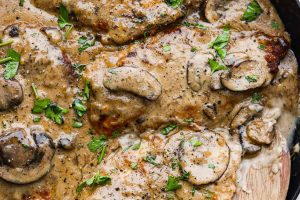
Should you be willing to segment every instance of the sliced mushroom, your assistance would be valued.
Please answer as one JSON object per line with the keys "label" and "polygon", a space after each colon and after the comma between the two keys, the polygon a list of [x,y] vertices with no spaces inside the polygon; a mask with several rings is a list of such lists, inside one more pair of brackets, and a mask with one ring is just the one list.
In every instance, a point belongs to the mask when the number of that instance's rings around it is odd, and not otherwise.
{"label": "sliced mushroom", "polygon": [[46,133],[36,130],[32,130],[30,134],[21,128],[16,128],[4,133],[4,135],[0,137],[0,177],[5,180],[13,183],[20,184],[25,184],[33,182],[38,180],[49,172],[52,166],[51,161],[54,155],[55,150],[54,145],[52,140]]}
{"label": "sliced mushroom", "polygon": [[208,104],[204,104],[203,109],[204,114],[210,119],[213,120],[215,119],[217,115],[217,111],[216,104],[206,103]]}
{"label": "sliced mushroom", "polygon": [[64,134],[61,134],[59,138],[58,138],[56,142],[56,146],[65,150],[71,150],[75,148],[76,136],[75,134],[68,134],[62,133]]}
{"label": "sliced mushroom", "polygon": [[187,71],[187,82],[190,88],[196,92],[200,90],[204,84],[204,83],[209,81],[210,77],[211,76],[207,73],[210,73],[210,68],[209,70],[208,62],[209,58],[212,58],[213,56],[209,54],[196,54],[191,60],[190,62],[189,60]]}
{"label": "sliced mushroom", "polygon": [[254,89],[262,86],[266,81],[268,77],[268,74],[267,67],[262,66],[261,64],[255,61],[246,61],[236,67],[232,67],[229,73],[224,73],[222,77],[221,76],[221,81],[224,86],[230,90],[235,91],[245,91],[250,89]]}
{"label": "sliced mushroom", "polygon": [[251,155],[255,154],[261,150],[261,147],[253,143],[249,137],[248,138],[247,133],[245,127],[246,126],[240,126],[238,130],[241,138],[242,147],[243,151],[243,154],[250,155]]}
{"label": "sliced mushroom", "polygon": [[274,136],[273,127],[273,123],[267,123],[263,121],[263,120],[259,118],[252,121],[248,124],[246,129],[247,135],[251,140],[255,141],[255,143],[262,144],[270,144],[272,141]]}
{"label": "sliced mushroom", "polygon": [[6,80],[2,77],[0,77],[0,111],[8,110],[9,109],[20,104],[23,100],[23,90],[21,84],[16,80]]}
{"label": "sliced mushroom", "polygon": [[235,117],[233,119],[230,126],[231,126],[231,129],[235,129],[244,124],[252,119],[256,116],[260,114],[260,113],[263,109],[263,108],[261,105],[257,104],[248,103],[250,104],[247,104],[239,110]]}
{"label": "sliced mushroom", "polygon": [[188,180],[190,183],[197,185],[207,184],[215,181],[219,179],[226,170],[229,162],[230,156],[230,151],[223,137],[216,133],[211,131],[206,130],[202,132],[192,133],[190,135],[186,136],[185,140],[181,143],[180,148],[179,160],[183,170],[190,173]]}
{"label": "sliced mushroom", "polygon": [[120,67],[118,68],[112,68],[107,70],[104,75],[103,84],[107,89],[115,91],[126,91],[145,98],[149,100],[156,100],[161,94],[162,90],[160,82],[151,74],[147,71],[136,67]]}

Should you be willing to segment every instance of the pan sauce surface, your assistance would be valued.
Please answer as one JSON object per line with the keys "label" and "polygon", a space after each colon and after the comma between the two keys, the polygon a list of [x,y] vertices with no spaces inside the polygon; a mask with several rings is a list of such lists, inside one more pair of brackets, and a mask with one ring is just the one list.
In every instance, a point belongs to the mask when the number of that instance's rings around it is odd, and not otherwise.
{"label": "pan sauce surface", "polygon": [[[97,13],[91,11],[89,7],[82,7],[84,3],[91,5],[103,5],[112,6],[125,4],[127,8],[121,16],[137,8],[130,3],[136,1],[112,1],[110,5],[107,1],[52,1],[48,2],[36,0],[34,2],[40,9],[25,1],[24,7],[20,7],[17,2],[9,2],[0,0],[0,16],[3,41],[14,40],[10,46],[0,47],[1,58],[6,57],[6,50],[10,47],[21,54],[20,68],[15,78],[22,87],[23,97],[21,104],[0,113],[1,135],[7,134],[12,130],[20,128],[28,134],[34,132],[45,133],[51,137],[56,145],[56,152],[51,161],[53,169],[33,183],[18,185],[1,179],[0,188],[0,199],[206,199],[232,199],[236,189],[236,173],[243,156],[261,154],[273,140],[276,128],[282,135],[287,135],[289,127],[297,113],[298,92],[297,81],[297,65],[293,53],[288,50],[289,37],[276,13],[269,2],[264,0],[258,1],[264,11],[259,18],[252,22],[246,23],[239,19],[251,1],[208,1],[204,11],[206,19],[196,13],[201,1],[185,1],[185,7],[173,8],[161,1],[142,1],[141,13],[148,13],[148,8],[159,9],[154,5],[159,5],[168,10],[167,14],[180,13],[166,21],[152,16],[142,24],[138,24],[132,35],[127,23],[121,36],[114,37],[114,18],[104,13],[99,19],[112,23],[105,34],[94,27],[94,20],[99,20]],[[69,110],[64,116],[64,124],[57,125],[42,114],[31,114],[36,98],[32,90],[32,83],[37,87],[39,98],[48,98],[58,105]],[[57,27],[56,8],[61,2],[72,12],[81,12],[82,8],[91,15],[77,16],[79,23],[85,27],[77,26],[65,41],[63,38],[64,32]],[[103,134],[110,136],[118,130],[120,137],[108,139],[103,162],[98,164],[99,153],[91,152],[87,145],[93,138]],[[83,101],[89,110],[82,117],[78,117],[72,106],[75,99],[83,99],[80,94],[87,79],[92,87],[90,100]],[[230,38],[226,47],[227,54],[223,61],[211,44],[218,36],[222,35],[226,24],[231,25]],[[94,176],[97,172],[112,178],[107,184],[84,188],[82,192],[75,192],[79,184]],[[150,37],[138,41],[150,21],[159,27],[179,20],[182,11],[189,13],[184,22],[170,26],[164,31],[154,27]],[[80,53],[78,39],[82,36],[88,37],[92,34],[97,36],[93,46]],[[229,70],[220,70],[213,73],[209,64],[209,58],[228,66]],[[80,79],[71,64],[78,63],[87,65]],[[166,187],[173,176],[182,187],[169,191]],[[3,146],[1,142],[1,162],[0,176],[5,171],[8,164],[3,161]],[[79,129],[72,127],[74,117],[79,119],[84,125]],[[42,118],[40,122],[33,122],[38,115]],[[117,46],[114,42],[121,44],[131,42],[123,46]],[[67,143],[75,137],[73,145]],[[275,20],[277,29],[271,26]],[[261,95],[260,101],[254,98]],[[206,26],[199,28],[195,24]],[[219,4],[218,8],[210,7]],[[174,163],[182,167],[174,167]],[[12,34],[16,29],[18,34]]]}

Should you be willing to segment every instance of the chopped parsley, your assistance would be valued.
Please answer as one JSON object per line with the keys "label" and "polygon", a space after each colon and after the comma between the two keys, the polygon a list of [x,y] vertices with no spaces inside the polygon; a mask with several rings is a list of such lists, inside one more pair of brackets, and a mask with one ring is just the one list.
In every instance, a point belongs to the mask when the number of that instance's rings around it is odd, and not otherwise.
{"label": "chopped parsley", "polygon": [[280,27],[278,22],[274,21],[271,22],[271,27],[274,29],[279,29],[279,27]]}
{"label": "chopped parsley", "polygon": [[95,44],[95,40],[94,36],[87,37],[83,36],[81,36],[78,40],[79,45],[80,45],[78,49],[78,50],[80,53],[89,48],[90,47],[94,46]]}
{"label": "chopped parsley", "polygon": [[262,44],[260,44],[258,48],[262,50],[265,50],[266,48],[266,46]]}
{"label": "chopped parsley", "polygon": [[77,119],[73,119],[72,127],[75,128],[81,128],[83,125],[83,123]]}
{"label": "chopped parsley", "polygon": [[197,52],[199,50],[195,47],[192,47],[191,50],[191,52]]}
{"label": "chopped parsley", "polygon": [[171,51],[171,46],[168,44],[164,44],[163,46],[163,50],[164,52],[168,52]]}
{"label": "chopped parsley", "polygon": [[145,157],[144,158],[143,160],[147,162],[152,164],[152,165],[156,166],[160,165],[155,161],[156,159],[156,155],[149,154]]}
{"label": "chopped parsley", "polygon": [[133,150],[139,150],[141,145],[141,142],[139,142],[137,143],[132,145],[131,148]]}
{"label": "chopped parsley", "polygon": [[23,7],[24,5],[25,0],[19,0],[19,6]]}
{"label": "chopped parsley", "polygon": [[249,75],[245,77],[246,79],[249,83],[256,82],[257,82],[257,76],[255,75]]}
{"label": "chopped parsley", "polygon": [[131,169],[136,170],[138,167],[138,163],[134,162],[132,162],[131,165]]}
{"label": "chopped parsley", "polygon": [[186,118],[188,119],[184,119],[184,122],[188,123],[189,125],[193,123],[194,122],[194,118]]}
{"label": "chopped parsley", "polygon": [[96,174],[92,177],[93,178],[88,179],[82,183],[77,187],[76,192],[80,192],[86,187],[90,187],[98,185],[103,185],[107,184],[110,180],[111,182],[111,177],[107,176],[102,176],[98,173]]}
{"label": "chopped parsley", "polygon": [[165,188],[165,189],[167,192],[170,191],[174,191],[180,188],[181,188],[181,184],[179,182],[178,178],[177,178],[173,176],[169,176],[168,179],[167,184]]}
{"label": "chopped parsley", "polygon": [[5,64],[5,68],[4,75],[3,75],[6,80],[14,78],[16,76],[19,66],[20,61],[20,57],[21,57],[19,53],[18,53],[14,50],[10,48],[8,49],[7,50],[7,57],[5,58],[0,60],[0,64],[6,63]]}
{"label": "chopped parsley", "polygon": [[227,53],[226,49],[224,48],[228,45],[230,38],[230,29],[229,27],[225,27],[222,34],[219,35],[209,46],[209,47],[214,49],[217,52],[221,59],[224,59],[226,57]]}
{"label": "chopped parsley", "polygon": [[190,172],[188,172],[184,170],[180,167],[181,175],[179,178],[181,180],[188,180],[190,175]]}
{"label": "chopped parsley", "polygon": [[119,137],[120,133],[117,129],[116,131],[113,131],[112,134],[112,138],[116,138]]}
{"label": "chopped parsley", "polygon": [[193,147],[198,147],[202,145],[203,144],[200,140],[199,142],[198,138],[195,136],[190,139],[190,143],[191,143]]}
{"label": "chopped parsley", "polygon": [[61,107],[51,101],[50,99],[46,98],[39,98],[37,91],[37,90],[34,84],[32,84],[32,88],[36,97],[36,99],[34,103],[34,106],[31,111],[32,111],[33,114],[38,114],[45,113],[45,116],[49,119],[56,123],[56,124],[60,125],[64,123],[64,120],[63,115],[67,114],[68,112],[68,110]]}
{"label": "chopped parsley", "polygon": [[172,131],[177,128],[177,125],[175,124],[170,124],[168,125],[162,129],[161,134],[163,135],[167,135]]}
{"label": "chopped parsley", "polygon": [[217,167],[215,165],[210,163],[209,165],[208,163],[208,168],[215,169]]}
{"label": "chopped parsley", "polygon": [[196,189],[194,185],[192,188],[192,196],[195,196]]}
{"label": "chopped parsley", "polygon": [[84,100],[89,100],[90,98],[90,93],[91,85],[89,80],[87,80],[86,82],[85,80],[84,92],[83,90],[84,94]]}
{"label": "chopped parsley", "polygon": [[81,117],[87,112],[87,108],[86,107],[80,99],[75,99],[72,105],[72,107],[75,111],[76,114],[80,117]]}
{"label": "chopped parsley", "polygon": [[251,98],[251,102],[254,103],[259,103],[261,101],[262,97],[263,96],[258,93],[254,93]]}
{"label": "chopped parsley", "polygon": [[59,26],[61,29],[66,28],[66,31],[64,36],[66,37],[64,38],[68,38],[68,37],[72,30],[74,26],[71,22],[69,18],[69,14],[68,11],[65,6],[61,4],[59,8],[59,16],[57,22]]}
{"label": "chopped parsley", "polygon": [[98,159],[98,161],[99,165],[102,161],[104,157],[106,149],[107,143],[107,138],[103,135],[102,134],[99,138],[93,137],[91,141],[89,142],[87,146],[90,151],[95,153],[96,152],[100,152]]}
{"label": "chopped parsley", "polygon": [[184,0],[166,0],[166,4],[173,8],[177,8],[182,5]]}
{"label": "chopped parsley", "polygon": [[35,117],[33,120],[33,122],[37,123],[41,121],[41,117]]}
{"label": "chopped parsley", "polygon": [[0,47],[1,47],[12,44],[13,42],[13,40],[8,40],[10,41],[2,42],[0,43]]}
{"label": "chopped parsley", "polygon": [[175,159],[173,159],[171,165],[172,170],[175,170],[178,166],[179,165],[177,160]]}
{"label": "chopped parsley", "polygon": [[204,25],[197,23],[183,22],[183,25],[187,27],[195,27],[203,30],[207,29]]}
{"label": "chopped parsley", "polygon": [[216,61],[212,59],[209,59],[210,69],[211,67],[211,72],[214,73],[221,70],[228,70],[228,69],[227,67],[220,64]]}
{"label": "chopped parsley", "polygon": [[75,71],[75,72],[78,76],[79,77],[83,76],[82,75],[82,73],[84,69],[86,66],[85,64],[75,63],[71,65]]}
{"label": "chopped parsley", "polygon": [[253,0],[253,1],[249,3],[246,10],[243,15],[241,19],[243,21],[250,22],[256,20],[263,12],[263,10],[259,4],[256,0]]}

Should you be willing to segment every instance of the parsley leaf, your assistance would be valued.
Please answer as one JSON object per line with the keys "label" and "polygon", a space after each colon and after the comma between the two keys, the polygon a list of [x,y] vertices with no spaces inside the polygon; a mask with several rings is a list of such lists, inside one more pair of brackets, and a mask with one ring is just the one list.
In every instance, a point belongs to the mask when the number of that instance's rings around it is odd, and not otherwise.
{"label": "parsley leaf", "polygon": [[186,118],[188,119],[184,119],[184,122],[188,123],[189,125],[193,123],[194,122],[194,118]]}
{"label": "parsley leaf", "polygon": [[137,143],[132,145],[131,148],[133,150],[139,150],[141,145],[141,142],[139,142]]}
{"label": "parsley leaf", "polygon": [[177,128],[177,125],[175,124],[170,124],[168,125],[162,129],[161,134],[163,135],[167,135],[172,131]]}
{"label": "parsley leaf", "polygon": [[79,79],[82,75],[82,73],[84,69],[86,66],[85,64],[75,63],[71,65],[75,71],[75,73],[78,75]]}
{"label": "parsley leaf", "polygon": [[87,144],[88,148],[91,152],[95,152],[99,151],[100,153],[99,157],[98,158],[98,163],[100,164],[102,161],[104,157],[106,149],[107,142],[107,138],[103,135],[102,135],[98,138],[93,137],[91,141]]}
{"label": "parsley leaf", "polygon": [[217,168],[216,167],[214,164],[210,163],[209,165],[208,163],[208,168],[213,169]]}
{"label": "parsley leaf", "polygon": [[223,59],[226,57],[227,53],[226,49],[224,48],[228,45],[230,38],[230,29],[227,27],[225,27],[222,34],[221,34],[208,46],[211,48],[215,49],[218,54],[222,60]]}
{"label": "parsley leaf", "polygon": [[249,75],[245,77],[246,79],[249,83],[253,82],[257,82],[257,76],[255,75]]}
{"label": "parsley leaf", "polygon": [[254,93],[251,98],[251,102],[254,103],[259,103],[261,101],[262,97],[263,96],[258,93]]}
{"label": "parsley leaf", "polygon": [[66,28],[67,28],[67,29],[64,36],[66,37],[64,38],[67,38],[73,28],[73,24],[71,22],[69,18],[69,14],[67,9],[66,8],[62,3],[59,8],[59,15],[58,20],[57,22],[59,26],[61,29]]}
{"label": "parsley leaf", "polygon": [[86,187],[90,187],[98,185],[103,185],[107,184],[110,180],[111,182],[111,177],[107,176],[102,176],[98,173],[96,174],[92,177],[93,178],[88,179],[82,183],[77,187],[76,192],[80,192]]}
{"label": "parsley leaf", "polygon": [[167,5],[171,6],[173,8],[177,8],[182,4],[184,0],[166,0]]}
{"label": "parsley leaf", "polygon": [[143,160],[149,163],[150,163],[155,166],[159,166],[159,164],[155,161],[156,159],[156,155],[148,154]]}
{"label": "parsley leaf", "polygon": [[24,5],[25,0],[19,0],[19,6],[23,7]]}
{"label": "parsley leaf", "polygon": [[211,67],[211,72],[214,73],[217,71],[224,70],[228,70],[228,69],[227,67],[220,64],[214,60],[213,59],[209,59],[210,69]]}
{"label": "parsley leaf", "polygon": [[10,79],[14,78],[17,73],[17,71],[19,67],[20,58],[20,54],[13,50],[14,49],[9,48],[7,51],[7,57],[5,62],[6,62],[5,66],[4,77],[6,79]]}
{"label": "parsley leaf", "polygon": [[81,128],[83,125],[84,124],[80,121],[76,119],[73,119],[72,127],[75,128]]}
{"label": "parsley leaf", "polygon": [[243,21],[250,22],[256,20],[263,12],[262,8],[261,7],[257,1],[255,0],[253,0],[253,1],[249,3],[246,10],[243,15],[241,19]]}
{"label": "parsley leaf", "polygon": [[193,136],[190,140],[190,144],[191,143],[193,147],[198,147],[202,145],[203,143],[201,141],[200,142],[196,136],[194,138]]}
{"label": "parsley leaf", "polygon": [[165,188],[165,189],[168,193],[168,191],[173,191],[178,189],[181,188],[181,184],[180,184],[178,179],[177,178],[173,176],[169,176],[168,179],[167,184]]}
{"label": "parsley leaf", "polygon": [[183,22],[183,25],[187,27],[195,27],[200,29],[205,30],[207,29],[204,25],[197,23]]}
{"label": "parsley leaf", "polygon": [[68,110],[61,107],[56,104],[52,103],[50,103],[46,109],[45,112],[45,116],[55,122],[55,123],[60,125],[64,123],[64,120],[63,115],[69,112],[68,111]]}
{"label": "parsley leaf", "polygon": [[164,44],[163,46],[163,50],[164,52],[168,52],[171,51],[171,46],[168,44]]}
{"label": "parsley leaf", "polygon": [[82,36],[78,39],[78,43],[80,44],[80,48],[79,46],[78,50],[80,53],[87,49],[87,48],[91,47],[95,45],[95,40],[94,36],[87,38],[89,37]]}
{"label": "parsley leaf", "polygon": [[271,27],[274,29],[279,29],[279,27],[280,27],[278,22],[274,21],[271,22]]}
{"label": "parsley leaf", "polygon": [[32,109],[32,113],[35,114],[40,114],[44,112],[46,108],[50,105],[51,101],[50,99],[46,98],[42,99],[38,98],[39,99],[36,99],[34,103],[34,107]]}
{"label": "parsley leaf", "polygon": [[138,163],[134,162],[132,162],[131,165],[131,169],[136,170],[138,167]]}
{"label": "parsley leaf", "polygon": [[72,107],[75,111],[78,116],[81,117],[86,113],[87,109],[86,107],[80,99],[75,99],[72,105]]}
{"label": "parsley leaf", "polygon": [[260,44],[258,48],[262,50],[265,50],[266,48],[266,46],[262,44]]}
{"label": "parsley leaf", "polygon": [[0,47],[1,47],[12,44],[13,42],[13,40],[11,40],[4,42],[0,43]]}
{"label": "parsley leaf", "polygon": [[90,97],[90,91],[91,85],[89,80],[87,80],[86,82],[85,80],[84,94],[84,100],[88,100]]}

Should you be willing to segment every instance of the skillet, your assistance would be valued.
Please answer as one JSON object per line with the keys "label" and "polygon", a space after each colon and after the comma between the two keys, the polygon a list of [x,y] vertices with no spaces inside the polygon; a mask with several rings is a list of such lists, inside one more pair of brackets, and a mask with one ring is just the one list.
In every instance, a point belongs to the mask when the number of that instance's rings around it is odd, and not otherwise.
{"label": "skillet", "polygon": [[[286,27],[287,31],[291,34],[292,42],[292,48],[296,55],[299,64],[300,62],[300,6],[300,0],[273,0],[273,3],[277,10]],[[286,200],[296,200],[300,192],[300,158],[299,154],[295,154],[293,151],[293,146],[300,142],[300,119],[298,116],[295,132],[293,139],[292,145],[290,145],[291,157],[292,157],[291,170],[291,176],[289,189],[288,194]]]}

